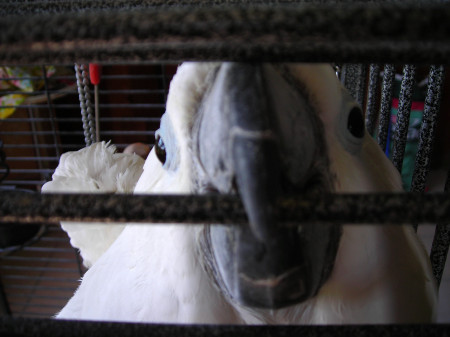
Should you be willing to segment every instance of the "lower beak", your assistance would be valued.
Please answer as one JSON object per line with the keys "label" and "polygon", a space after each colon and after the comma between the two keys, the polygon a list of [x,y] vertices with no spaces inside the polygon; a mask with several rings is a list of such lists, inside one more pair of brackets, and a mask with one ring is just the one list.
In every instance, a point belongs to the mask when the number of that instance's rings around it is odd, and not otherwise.
{"label": "lower beak", "polygon": [[[307,100],[278,72],[271,68],[260,65],[227,63],[220,67],[208,98],[203,105],[203,118],[221,118],[220,130],[209,132],[229,145],[218,161],[229,163],[226,172],[236,192],[240,195],[249,220],[249,226],[237,227],[212,226],[207,233],[208,250],[211,254],[217,282],[233,300],[247,306],[265,308],[280,308],[303,301],[315,295],[330,273],[334,262],[340,235],[340,228],[333,226],[300,225],[293,228],[280,227],[277,220],[277,200],[289,193],[308,193],[302,189],[306,184],[300,177],[307,177],[312,163],[314,159],[312,153],[316,153],[315,143],[310,140],[316,138],[310,109],[299,106]],[[295,117],[303,125],[301,130],[286,131],[283,126]],[[303,132],[308,145],[289,132]],[[299,108],[285,113],[278,107],[287,105]],[[290,140],[299,143],[294,150],[290,144]],[[208,117],[208,109],[214,110],[212,117]],[[200,146],[201,157],[206,155]]]}

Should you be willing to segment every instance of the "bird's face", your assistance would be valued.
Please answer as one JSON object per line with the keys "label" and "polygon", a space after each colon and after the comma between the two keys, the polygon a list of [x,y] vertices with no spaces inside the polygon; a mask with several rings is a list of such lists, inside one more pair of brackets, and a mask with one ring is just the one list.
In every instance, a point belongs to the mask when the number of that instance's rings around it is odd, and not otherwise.
{"label": "bird's face", "polygon": [[[278,224],[276,205],[278,199],[287,196],[347,190],[345,165],[358,162],[367,140],[361,109],[340,85],[331,67],[324,65],[263,65],[224,63],[220,64],[183,64],[171,85],[166,113],[162,119],[155,146],[146,164],[152,165],[155,173],[152,192],[164,191],[164,187],[172,186],[167,192],[179,192],[236,194],[240,196],[248,216],[249,224],[245,226],[226,226],[211,223],[205,226],[200,239],[200,254],[208,272],[226,297],[243,305],[262,308],[280,308],[298,303],[315,295],[332,271],[340,239],[341,227],[334,225],[314,225],[302,224],[292,228],[283,228]],[[358,168],[349,171],[357,174]]]}

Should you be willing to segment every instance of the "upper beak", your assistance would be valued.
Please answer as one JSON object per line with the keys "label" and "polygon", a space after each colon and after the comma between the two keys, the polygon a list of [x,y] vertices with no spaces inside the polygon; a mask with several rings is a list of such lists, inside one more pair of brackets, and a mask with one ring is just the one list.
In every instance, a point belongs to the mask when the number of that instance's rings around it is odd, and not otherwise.
{"label": "upper beak", "polygon": [[[206,234],[207,249],[216,280],[230,297],[244,305],[267,308],[279,308],[297,303],[315,295],[320,287],[330,274],[337,250],[341,228],[334,226],[300,225],[294,228],[281,227],[277,220],[277,200],[287,194],[307,193],[308,179],[318,174],[325,175],[329,172],[317,172],[316,164],[320,156],[326,156],[323,137],[320,133],[320,123],[314,114],[306,96],[284,70],[262,65],[226,63],[221,66],[209,91],[203,100],[197,141],[200,161],[211,183],[222,193],[239,193],[249,220],[249,227],[212,226]],[[321,186],[329,190],[331,186]]]}

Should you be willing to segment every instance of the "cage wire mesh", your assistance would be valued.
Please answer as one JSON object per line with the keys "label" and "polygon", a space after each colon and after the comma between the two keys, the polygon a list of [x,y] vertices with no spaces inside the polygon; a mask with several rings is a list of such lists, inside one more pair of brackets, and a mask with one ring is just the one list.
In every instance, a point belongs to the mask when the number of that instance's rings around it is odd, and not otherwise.
{"label": "cage wire mesh", "polygon": [[[449,25],[450,7],[439,2],[398,4],[390,2],[381,6],[359,2],[342,1],[346,6],[297,7],[297,3],[265,7],[230,7],[220,1],[205,7],[194,1],[166,7],[155,1],[134,3],[118,1],[100,8],[98,2],[40,3],[14,1],[2,7],[0,59],[3,63],[1,83],[8,86],[0,95],[13,97],[1,109],[1,138],[5,160],[0,173],[8,174],[2,181],[1,189],[24,189],[35,194],[44,182],[48,181],[62,153],[82,148],[86,144],[74,66],[63,66],[69,61],[85,62],[105,60],[99,93],[100,111],[100,139],[112,141],[120,151],[133,142],[152,144],[164,106],[169,81],[175,70],[175,65],[146,63],[150,61],[194,59],[198,60],[220,59],[254,61],[318,61],[337,62],[341,81],[364,108],[367,128],[402,174],[405,189],[414,192],[448,192],[449,184],[448,172],[450,160],[448,132],[450,101],[443,64],[447,63],[450,55]],[[56,312],[72,293],[83,271],[77,255],[62,232],[54,226],[30,226],[29,237],[12,247],[3,249],[0,264],[3,287],[1,293],[3,312],[26,317],[48,317]],[[435,276],[440,284],[440,321],[449,323],[450,273],[443,271],[448,253],[449,224],[438,222],[436,226],[419,226],[419,232],[430,252]],[[437,326],[418,329],[397,330],[393,327],[380,327],[378,333],[423,334],[443,335],[447,328]],[[120,326],[86,325],[77,326],[78,331],[89,328],[104,334]],[[24,331],[33,331],[34,324],[51,330],[55,327],[23,320]],[[212,333],[206,328],[170,332],[197,335]],[[44,18],[50,24],[40,26],[30,35],[25,27],[34,26]],[[133,60],[133,64],[122,65],[110,64],[110,60]],[[25,67],[19,63],[48,64],[53,59],[56,65]],[[16,21],[17,16],[27,18],[22,28]],[[30,90],[22,87],[26,81],[33,82]],[[93,87],[84,89],[93,98]],[[347,335],[356,331],[336,330]],[[282,38],[272,39],[274,30]],[[231,332],[245,335],[245,329]],[[59,31],[51,30],[57,25],[63,28]],[[97,44],[97,39],[111,44]],[[105,23],[100,28],[97,19]],[[126,43],[128,48],[119,48]]]}
{"label": "cage wire mesh", "polygon": [[[1,91],[2,105],[0,109],[2,116],[0,123],[3,161],[9,168],[8,173],[4,167],[0,173],[6,175],[2,180],[0,191],[27,191],[31,193],[39,192],[42,185],[50,179],[62,153],[78,150],[86,145],[86,141],[74,67],[70,66],[2,67],[1,88],[7,88]],[[0,268],[7,309],[13,316],[32,317],[50,317],[60,310],[74,292],[84,271],[77,253],[70,245],[67,235],[57,227],[37,224],[20,229],[18,233],[9,233],[7,225],[2,225]],[[100,140],[111,141],[120,152],[129,144],[140,142],[152,145],[154,141],[154,132],[159,125],[159,119],[164,110],[168,86],[176,66],[166,64],[162,65],[125,65],[103,66],[99,95],[101,116],[100,121],[102,128]],[[92,87],[87,81],[86,90],[92,91]]]}

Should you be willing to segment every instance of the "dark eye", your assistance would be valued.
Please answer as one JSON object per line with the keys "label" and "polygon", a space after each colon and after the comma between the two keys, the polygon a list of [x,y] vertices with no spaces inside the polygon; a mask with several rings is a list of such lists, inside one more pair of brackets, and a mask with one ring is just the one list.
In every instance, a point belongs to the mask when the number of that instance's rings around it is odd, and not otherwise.
{"label": "dark eye", "polygon": [[365,132],[365,128],[363,116],[361,109],[357,107],[353,107],[348,116],[347,127],[347,128],[354,137],[359,138],[363,138]]}
{"label": "dark eye", "polygon": [[157,157],[163,165],[165,163],[166,159],[166,152],[165,145],[162,139],[159,135],[157,135],[155,140],[156,140],[155,148],[155,152]]}

